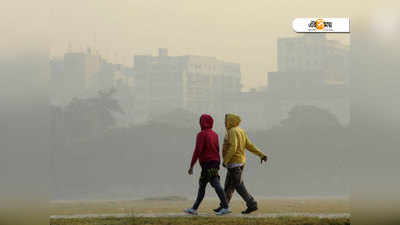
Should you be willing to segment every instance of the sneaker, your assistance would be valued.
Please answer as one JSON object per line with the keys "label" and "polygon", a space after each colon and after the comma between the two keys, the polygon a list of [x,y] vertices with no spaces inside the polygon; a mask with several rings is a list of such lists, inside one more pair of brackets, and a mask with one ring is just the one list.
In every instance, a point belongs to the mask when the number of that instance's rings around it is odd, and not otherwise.
{"label": "sneaker", "polygon": [[218,212],[222,209],[224,208],[220,206],[221,207],[219,207],[215,209],[213,209],[214,212]]}
{"label": "sneaker", "polygon": [[257,208],[259,207],[255,206],[253,207],[249,207],[244,211],[242,211],[242,214],[249,214],[259,209]]}
{"label": "sneaker", "polygon": [[198,214],[197,210],[196,210],[192,208],[187,208],[189,209],[185,209],[184,212],[188,214],[194,215],[198,215]]}
{"label": "sneaker", "polygon": [[223,208],[217,212],[216,211],[216,215],[223,215],[228,214],[233,212],[228,208]]}

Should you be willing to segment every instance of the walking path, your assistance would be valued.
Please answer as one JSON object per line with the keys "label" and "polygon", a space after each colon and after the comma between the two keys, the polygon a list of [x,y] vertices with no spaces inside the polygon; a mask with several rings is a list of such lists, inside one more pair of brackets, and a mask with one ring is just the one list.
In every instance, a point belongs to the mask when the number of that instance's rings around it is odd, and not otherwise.
{"label": "walking path", "polygon": [[[184,213],[148,213],[144,214],[138,213],[131,214],[127,213],[115,213],[113,214],[87,214],[65,215],[54,215],[50,216],[50,219],[66,219],[89,218],[103,218],[112,217],[116,218],[133,217],[131,216],[140,217],[152,218],[161,217],[189,217],[193,215],[188,215]],[[235,214],[224,215],[224,217],[238,217],[261,218],[266,218],[287,217],[307,217],[330,218],[350,218],[350,213],[327,214],[309,213],[268,213],[266,214],[253,214],[249,215]],[[216,215],[212,214],[200,213],[199,216],[207,217]]]}

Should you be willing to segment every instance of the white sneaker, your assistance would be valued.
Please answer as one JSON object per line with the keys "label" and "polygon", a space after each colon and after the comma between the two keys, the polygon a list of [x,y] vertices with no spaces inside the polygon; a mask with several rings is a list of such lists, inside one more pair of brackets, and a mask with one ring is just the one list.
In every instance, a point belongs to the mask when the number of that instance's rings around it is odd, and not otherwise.
{"label": "white sneaker", "polygon": [[228,208],[222,208],[220,211],[216,212],[216,215],[223,215],[232,213],[232,211]]}
{"label": "white sneaker", "polygon": [[188,214],[194,215],[198,215],[198,214],[197,210],[196,210],[192,208],[187,208],[189,209],[185,209],[184,212]]}

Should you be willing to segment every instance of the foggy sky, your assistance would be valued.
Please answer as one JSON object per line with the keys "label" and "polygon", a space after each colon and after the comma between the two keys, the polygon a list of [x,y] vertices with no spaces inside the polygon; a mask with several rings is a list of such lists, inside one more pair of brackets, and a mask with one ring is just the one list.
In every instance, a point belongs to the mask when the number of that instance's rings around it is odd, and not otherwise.
{"label": "foggy sky", "polygon": [[[132,64],[134,54],[151,54],[155,55],[158,47],[164,47],[169,49],[170,55],[193,55],[214,56],[223,60],[241,63],[243,82],[244,88],[257,87],[265,83],[267,72],[276,71],[276,42],[277,38],[297,35],[292,31],[291,23],[294,18],[319,16],[324,17],[350,17],[371,7],[367,1],[348,1],[342,0],[321,4],[317,1],[284,0],[278,1],[253,0],[250,5],[247,1],[218,0],[193,1],[173,0],[164,1],[152,0],[141,1],[135,0],[121,0],[117,1],[95,0],[81,1],[77,0],[63,1],[39,0],[41,1],[9,1],[1,6],[0,12],[3,18],[0,25],[4,39],[0,42],[1,46],[10,46],[10,40],[15,43],[26,42],[30,39],[40,40],[47,44],[52,56],[60,56],[67,50],[70,42],[73,50],[85,49],[90,46],[95,48],[105,57],[115,63]],[[348,34],[335,34],[328,37],[349,40]],[[364,5],[361,9],[360,2]]]}

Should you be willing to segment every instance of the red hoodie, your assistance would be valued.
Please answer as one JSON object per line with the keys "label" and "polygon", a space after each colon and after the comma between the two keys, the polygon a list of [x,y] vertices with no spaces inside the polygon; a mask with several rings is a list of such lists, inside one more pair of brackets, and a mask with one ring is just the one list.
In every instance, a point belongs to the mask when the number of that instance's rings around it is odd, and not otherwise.
{"label": "red hoodie", "polygon": [[204,114],[200,117],[200,121],[201,131],[197,135],[196,142],[196,146],[193,155],[191,163],[191,167],[193,167],[198,158],[201,165],[202,163],[213,161],[220,162],[219,147],[218,135],[212,130],[213,124],[213,119],[209,114]]}

